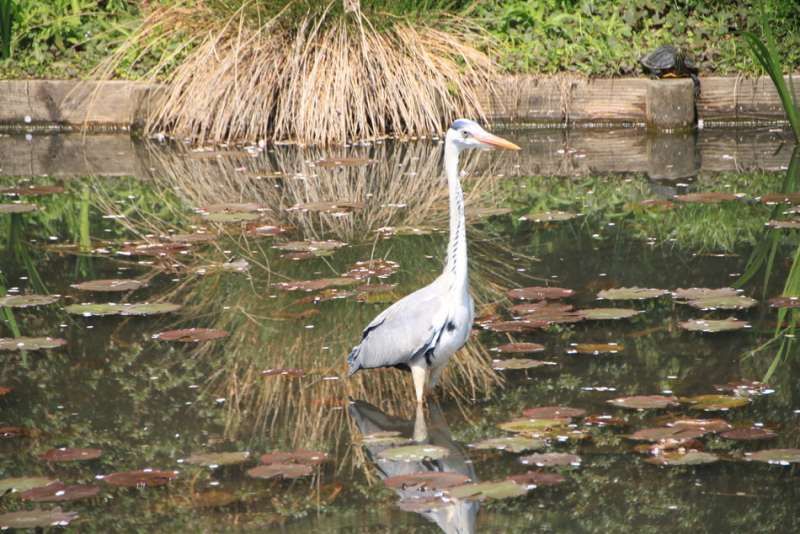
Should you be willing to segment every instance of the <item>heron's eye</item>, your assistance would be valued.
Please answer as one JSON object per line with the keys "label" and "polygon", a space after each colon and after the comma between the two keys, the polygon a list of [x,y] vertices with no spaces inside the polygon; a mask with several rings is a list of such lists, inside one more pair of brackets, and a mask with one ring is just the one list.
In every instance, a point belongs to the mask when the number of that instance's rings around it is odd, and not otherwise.
{"label": "heron's eye", "polygon": [[464,130],[463,132],[462,130],[462,136],[465,140],[466,139],[470,137],[470,133],[468,131]]}

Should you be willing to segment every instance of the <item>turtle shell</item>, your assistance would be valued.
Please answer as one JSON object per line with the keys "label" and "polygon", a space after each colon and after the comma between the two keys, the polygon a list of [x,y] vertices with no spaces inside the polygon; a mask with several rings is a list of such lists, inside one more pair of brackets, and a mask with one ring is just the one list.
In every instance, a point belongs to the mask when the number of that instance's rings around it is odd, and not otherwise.
{"label": "turtle shell", "polygon": [[672,45],[663,45],[641,59],[641,63],[647,73],[659,76],[670,74],[681,76],[690,76],[698,71],[693,61],[681,51]]}

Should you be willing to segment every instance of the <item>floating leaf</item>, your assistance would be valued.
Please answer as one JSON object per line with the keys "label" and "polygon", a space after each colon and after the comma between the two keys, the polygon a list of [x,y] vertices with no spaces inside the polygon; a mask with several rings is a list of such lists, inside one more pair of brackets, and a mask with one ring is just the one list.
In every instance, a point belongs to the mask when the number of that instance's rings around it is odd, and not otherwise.
{"label": "floating leaf", "polygon": [[543,300],[568,298],[574,295],[575,290],[557,287],[549,287],[536,286],[530,287],[512,289],[507,292],[507,296],[511,299],[516,300]]}
{"label": "floating leaf", "polygon": [[800,297],[784,296],[780,296],[772,298],[768,301],[771,307],[778,308],[800,308]]}
{"label": "floating leaf", "polygon": [[287,231],[287,229],[279,226],[269,225],[260,225],[256,224],[248,227],[246,231],[246,234],[253,237],[271,237],[283,234]]}
{"label": "floating leaf", "polygon": [[28,490],[20,494],[22,500],[34,502],[55,502],[70,501],[94,497],[99,493],[100,489],[98,486],[86,485],[72,485],[68,486],[59,481],[49,485]]}
{"label": "floating leaf", "polygon": [[285,291],[303,291],[307,292],[316,291],[332,287],[344,287],[356,284],[359,281],[353,278],[341,277],[339,278],[325,278],[314,280],[309,280],[289,282],[281,282],[273,284],[273,286]]}
{"label": "floating leaf", "polygon": [[0,298],[0,307],[23,308],[46,305],[53,304],[59,300],[59,296],[55,295],[46,295],[27,294],[23,295],[7,295],[4,297]]}
{"label": "floating leaf", "polygon": [[586,411],[582,409],[574,408],[563,406],[544,406],[525,409],[522,413],[525,417],[537,419],[568,419],[585,416]]}
{"label": "floating leaf", "polygon": [[676,441],[685,441],[703,436],[705,432],[702,429],[674,427],[660,427],[656,428],[650,428],[639,430],[630,435],[626,436],[629,439],[637,441],[646,441],[655,442],[667,440]]}
{"label": "floating leaf", "polygon": [[545,317],[549,316],[564,315],[573,310],[573,305],[564,303],[548,301],[537,301],[535,302],[525,302],[512,307],[508,310],[514,317],[527,316],[535,316],[539,315]]}
{"label": "floating leaf", "polygon": [[717,433],[732,429],[730,424],[726,421],[721,419],[694,419],[682,418],[668,422],[668,426],[683,429],[699,429],[706,433]]}
{"label": "floating leaf", "polygon": [[558,364],[556,362],[544,361],[532,359],[520,358],[513,358],[502,360],[494,359],[492,362],[492,368],[496,370],[517,370],[533,368],[544,366],[554,366]]}
{"label": "floating leaf", "polygon": [[673,293],[673,298],[680,300],[697,300],[710,298],[736,297],[739,293],[736,289],[728,287],[718,288],[700,288],[692,287],[694,288],[680,289],[682,288],[676,289]]}
{"label": "floating leaf", "polygon": [[491,350],[503,353],[523,353],[540,352],[545,349],[544,345],[533,343],[508,343],[491,349]]}
{"label": "floating leaf", "polygon": [[328,460],[328,454],[324,452],[299,449],[294,451],[275,451],[265,454],[260,457],[260,463],[265,464],[292,464],[294,463],[306,465],[318,465]]}
{"label": "floating leaf", "polygon": [[0,338],[0,351],[13,351],[36,350],[42,350],[58,348],[66,344],[66,340],[59,338],[44,337],[38,338],[21,337],[17,338]]}
{"label": "floating leaf", "polygon": [[780,229],[800,229],[800,220],[796,219],[791,219],[789,220],[772,220],[768,221],[767,225],[773,228]]}
{"label": "floating leaf", "polygon": [[720,436],[725,439],[741,441],[760,440],[772,439],[777,437],[777,433],[769,429],[758,427],[753,427],[749,428],[738,428],[723,432]]}
{"label": "floating leaf", "polygon": [[745,453],[745,458],[749,461],[757,461],[780,465],[788,465],[794,463],[800,463],[800,449],[790,448],[784,449],[768,449],[750,453]]}
{"label": "floating leaf", "polygon": [[177,478],[177,473],[173,471],[166,471],[147,469],[142,470],[112,473],[101,478],[103,481],[113,486],[124,487],[154,487],[166,485],[168,482]]}
{"label": "floating leaf", "polygon": [[521,217],[521,220],[531,221],[536,223],[543,222],[562,222],[576,218],[578,214],[571,212],[552,210],[548,211],[530,213]]}
{"label": "floating leaf", "polygon": [[269,478],[281,477],[287,479],[292,479],[307,476],[312,473],[312,467],[308,465],[294,463],[284,464],[273,463],[266,465],[262,465],[252,468],[247,471],[247,475],[254,478],[271,479]]}
{"label": "floating leaf", "polygon": [[376,163],[376,160],[364,158],[348,157],[341,158],[326,158],[315,161],[316,166],[324,168],[348,167],[359,166],[365,166],[371,164]]}
{"label": "floating leaf", "polygon": [[671,396],[653,395],[645,396],[632,396],[613,399],[606,401],[615,406],[630,409],[642,410],[645,409],[661,409],[678,405],[678,401],[676,397]]}
{"label": "floating leaf", "polygon": [[483,450],[494,450],[494,449],[516,453],[525,451],[543,449],[546,445],[546,441],[522,436],[508,436],[504,437],[485,439],[469,445],[473,448]]}
{"label": "floating leaf", "polygon": [[602,414],[604,415],[588,415],[583,421],[584,425],[602,427],[608,426],[621,427],[626,425],[626,423],[623,419],[609,415]]}
{"label": "floating leaf", "polygon": [[595,355],[605,353],[615,354],[624,350],[624,345],[616,343],[580,343],[576,344],[571,344],[571,348],[565,351],[570,354],[593,354]]}
{"label": "floating leaf", "polygon": [[750,308],[756,305],[759,301],[742,295],[722,297],[707,297],[696,300],[689,301],[687,305],[703,310],[711,310],[715,309],[730,310],[738,310]]}
{"label": "floating leaf", "polygon": [[481,500],[485,498],[494,499],[503,499],[525,495],[528,491],[528,487],[510,480],[504,480],[502,481],[490,481],[463,485],[450,488],[446,492],[452,497],[458,499]]}
{"label": "floating leaf", "polygon": [[645,461],[652,464],[668,466],[675,466],[698,465],[713,463],[719,460],[718,456],[711,453],[696,451],[690,451],[685,453],[677,451],[671,451],[659,454],[646,459]]}
{"label": "floating leaf", "polygon": [[64,187],[56,185],[35,185],[31,184],[26,186],[10,187],[0,189],[0,194],[5,195],[28,196],[37,196],[62,193],[64,192]]}
{"label": "floating leaf", "polygon": [[15,492],[22,492],[56,483],[58,481],[43,477],[16,477],[10,478],[0,479],[0,495],[4,494],[10,491]]}
{"label": "floating leaf", "polygon": [[250,456],[250,452],[245,451],[241,452],[202,453],[192,455],[185,459],[185,463],[192,465],[196,465],[212,467],[239,464],[247,461]]}
{"label": "floating leaf", "polygon": [[353,278],[357,280],[361,280],[372,277],[375,277],[383,279],[387,278],[396,272],[399,268],[399,263],[390,260],[378,259],[362,261],[356,262],[349,270],[342,275],[344,277]]}
{"label": "floating leaf", "polygon": [[641,300],[658,298],[669,293],[667,290],[660,289],[646,288],[631,287],[629,288],[619,288],[603,290],[598,293],[597,298],[604,300]]}
{"label": "floating leaf", "polygon": [[384,484],[389,488],[406,490],[413,490],[423,492],[434,492],[443,490],[468,483],[470,480],[469,476],[454,472],[447,472],[428,471],[394,476],[383,479]]}
{"label": "floating leaf", "polygon": [[511,208],[497,207],[485,207],[481,208],[468,208],[466,211],[466,217],[486,218],[496,216],[506,215],[512,212]]}
{"label": "floating leaf", "polygon": [[727,201],[733,201],[737,200],[737,196],[731,193],[719,192],[699,192],[695,193],[691,193],[682,195],[676,195],[673,199],[687,203],[697,203],[712,204]]}
{"label": "floating leaf", "polygon": [[224,223],[238,223],[252,221],[260,218],[261,214],[250,212],[216,212],[204,215],[205,219],[211,222]]}
{"label": "floating leaf", "polygon": [[44,528],[50,526],[66,526],[79,515],[75,512],[62,512],[60,508],[55,508],[47,510],[36,509],[32,510],[7,513],[0,515],[0,529],[17,528],[24,528],[28,529],[35,528]]}
{"label": "floating leaf", "polygon": [[738,330],[751,327],[748,322],[732,318],[717,320],[710,319],[706,320],[695,319],[679,323],[680,328],[690,331],[696,331],[709,333],[713,333]]}
{"label": "floating leaf", "polygon": [[577,312],[587,320],[618,320],[632,317],[642,312],[634,309],[620,308],[592,308],[588,309],[580,310]]}
{"label": "floating leaf", "polygon": [[201,328],[189,328],[187,329],[182,329],[166,331],[155,334],[152,338],[164,341],[191,342],[197,342],[214,340],[226,337],[229,334],[224,330]]}
{"label": "floating leaf", "polygon": [[748,380],[739,380],[720,385],[714,385],[714,388],[718,391],[726,391],[731,392],[739,396],[757,396],[767,394],[772,391],[768,385],[758,381]]}
{"label": "floating leaf", "polygon": [[190,246],[186,243],[126,243],[119,251],[120,254],[131,256],[146,256],[163,257],[172,256],[177,253],[182,253],[189,250]]}
{"label": "floating leaf", "polygon": [[48,462],[64,462],[90,460],[98,458],[102,455],[102,450],[93,448],[54,448],[56,449],[51,449],[40,455],[39,458]]}
{"label": "floating leaf", "polygon": [[486,329],[494,332],[503,333],[520,333],[533,331],[547,327],[549,323],[547,321],[520,319],[521,320],[505,321],[485,321],[481,326]]}
{"label": "floating leaf", "polygon": [[166,237],[171,242],[184,244],[193,243],[201,243],[214,241],[219,238],[216,234],[208,232],[196,232],[194,233],[171,234]]}
{"label": "floating leaf", "polygon": [[105,279],[103,280],[94,280],[71,285],[72,288],[85,291],[106,292],[123,292],[136,290],[146,285],[144,282],[132,279]]}
{"label": "floating leaf", "polygon": [[426,459],[437,460],[445,457],[449,455],[449,450],[443,447],[432,445],[411,445],[386,449],[378,453],[378,457],[384,460],[399,462],[418,462]]}
{"label": "floating leaf", "polygon": [[311,253],[314,255],[323,255],[346,245],[346,243],[332,240],[326,241],[295,241],[282,243],[273,245],[273,248],[291,252],[306,252]]}
{"label": "floating leaf", "polygon": [[89,303],[71,305],[64,308],[67,313],[88,317],[93,316],[111,316],[115,315],[128,316],[143,316],[170,313],[180,309],[180,305],[168,303],[139,303],[135,304],[119,303],[95,304]]}
{"label": "floating leaf", "polygon": [[580,465],[582,461],[580,457],[574,454],[564,453],[537,453],[525,456],[519,458],[520,462],[527,465],[536,465],[540,467],[551,466],[568,466],[566,465],[576,466]]}
{"label": "floating leaf", "polygon": [[768,204],[778,204],[782,203],[789,204],[800,204],[800,192],[788,192],[786,193],[769,193],[765,194],[760,197],[761,202]]}
{"label": "floating leaf", "polygon": [[584,320],[584,316],[580,312],[574,311],[570,311],[562,309],[565,306],[555,303],[550,303],[544,302],[545,306],[541,306],[527,314],[520,317],[519,320],[540,322],[544,322],[549,325],[552,324],[566,324],[578,322]]}
{"label": "floating leaf", "polygon": [[734,408],[741,407],[746,405],[751,401],[746,397],[742,397],[712,394],[702,395],[686,398],[682,398],[681,401],[690,404],[692,408],[707,411],[725,411]]}
{"label": "floating leaf", "polygon": [[38,433],[37,431],[33,431],[25,427],[13,426],[2,426],[0,429],[0,438],[7,439],[7,438],[30,437],[37,435]]}
{"label": "floating leaf", "polygon": [[6,203],[4,204],[0,204],[0,214],[10,214],[27,213],[35,211],[39,208],[35,204],[20,203]]}
{"label": "floating leaf", "polygon": [[500,429],[515,433],[533,433],[558,428],[566,428],[569,423],[569,419],[557,418],[552,418],[548,419],[525,418],[523,419],[517,419],[501,423],[497,425]]}
{"label": "floating leaf", "polygon": [[530,487],[531,486],[541,487],[557,485],[566,481],[565,477],[556,473],[549,473],[541,471],[527,471],[525,474],[513,475],[507,477],[507,480],[510,480],[518,484]]}

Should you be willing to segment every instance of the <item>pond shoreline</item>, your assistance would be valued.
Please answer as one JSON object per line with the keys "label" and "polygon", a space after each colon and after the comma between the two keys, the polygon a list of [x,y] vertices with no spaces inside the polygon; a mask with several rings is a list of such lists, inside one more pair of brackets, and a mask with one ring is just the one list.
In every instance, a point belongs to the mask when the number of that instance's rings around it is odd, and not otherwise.
{"label": "pond shoreline", "polygon": [[[599,126],[629,127],[671,131],[690,130],[696,127],[727,127],[739,125],[762,125],[782,123],[785,117],[780,101],[769,77],[713,76],[701,77],[701,94],[695,98],[693,85],[690,79],[606,78],[592,79],[560,75],[547,77],[535,76],[505,76],[493,92],[482,95],[481,104],[489,120],[501,123],[536,123],[546,126],[594,127]],[[0,131],[58,130],[63,131],[86,128],[90,131],[125,130],[142,126],[150,108],[164,86],[156,84],[127,81],[25,80],[0,80]]]}

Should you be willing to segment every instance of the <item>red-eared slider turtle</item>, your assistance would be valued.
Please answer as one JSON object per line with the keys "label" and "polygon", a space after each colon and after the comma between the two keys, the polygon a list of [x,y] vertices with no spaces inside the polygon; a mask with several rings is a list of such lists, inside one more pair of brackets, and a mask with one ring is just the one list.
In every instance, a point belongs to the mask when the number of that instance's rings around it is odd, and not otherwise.
{"label": "red-eared slider turtle", "polygon": [[691,58],[687,56],[684,52],[671,45],[663,45],[647,55],[640,60],[645,72],[654,78],[669,77],[690,77],[693,81],[697,95],[700,91],[700,83],[697,75],[698,70]]}

